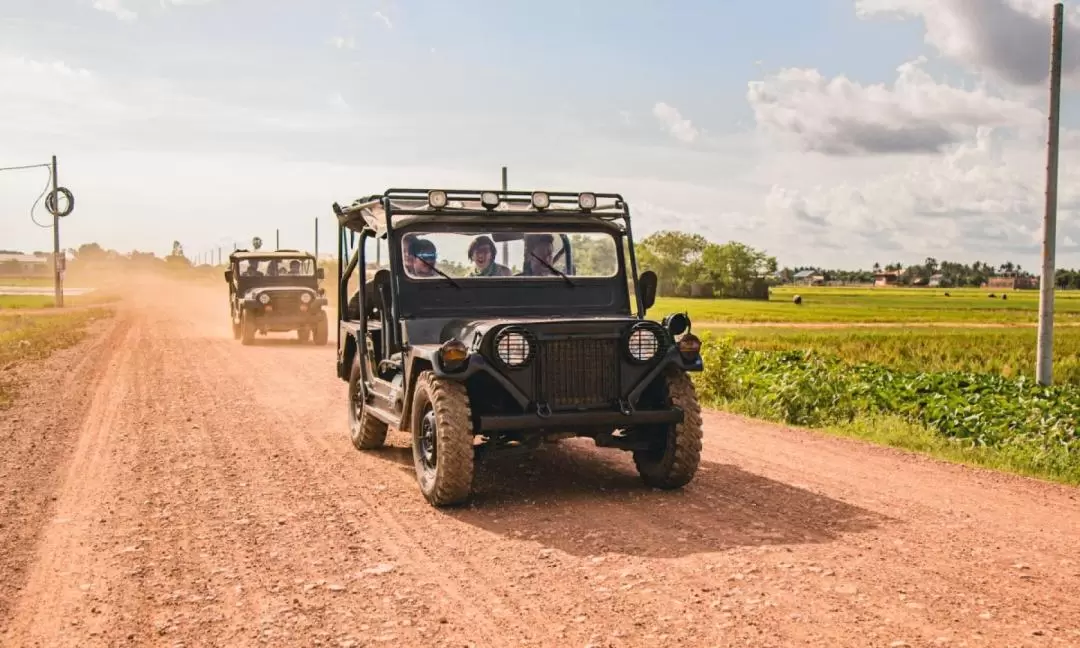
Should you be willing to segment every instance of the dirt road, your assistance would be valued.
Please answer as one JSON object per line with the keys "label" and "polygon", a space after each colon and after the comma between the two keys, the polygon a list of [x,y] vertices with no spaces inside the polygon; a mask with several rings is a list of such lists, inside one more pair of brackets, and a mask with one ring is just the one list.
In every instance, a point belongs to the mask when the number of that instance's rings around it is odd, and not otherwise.
{"label": "dirt road", "polygon": [[883,449],[708,413],[704,460],[697,480],[682,493],[648,492],[640,485],[628,456],[574,442],[551,448],[528,461],[511,457],[479,471],[475,504],[461,511],[434,510],[418,494],[404,437],[392,432],[387,450],[368,454],[353,450],[346,433],[345,388],[333,375],[334,348],[303,346],[281,339],[246,348],[230,337],[223,291],[167,284],[124,308],[89,341],[21,372],[28,384],[21,402],[0,421],[0,476],[4,505],[0,531],[0,639],[4,646],[246,645],[399,646],[1019,646],[1080,645],[1080,505],[1076,490],[954,467]]}

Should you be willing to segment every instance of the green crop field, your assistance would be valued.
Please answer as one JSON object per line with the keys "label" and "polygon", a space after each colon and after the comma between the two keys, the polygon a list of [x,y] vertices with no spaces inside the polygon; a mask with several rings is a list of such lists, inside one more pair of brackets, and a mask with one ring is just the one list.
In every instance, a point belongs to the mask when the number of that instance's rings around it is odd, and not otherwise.
{"label": "green crop field", "polygon": [[[1010,291],[989,296],[993,291],[977,289],[942,289],[791,287],[773,287],[769,301],[660,298],[649,312],[650,316],[657,317],[673,312],[688,312],[694,323],[965,323],[1011,325],[1036,323],[1038,318],[1038,291]],[[1080,291],[1059,291],[1055,298],[1056,322],[1080,324]],[[801,306],[791,302],[795,294],[803,297]]]}
{"label": "green crop field", "polygon": [[[782,288],[775,289],[769,302],[689,299],[659,299],[649,315],[658,318],[672,312],[688,312],[705,343],[706,370],[694,378],[704,402],[736,413],[846,435],[941,457],[1076,484],[1080,479],[1080,292],[1058,292],[1055,297],[1054,386],[1044,387],[1035,384],[1038,292],[1013,290],[991,299],[988,290],[943,290],[880,288]],[[804,297],[801,306],[791,303],[795,293]]]}

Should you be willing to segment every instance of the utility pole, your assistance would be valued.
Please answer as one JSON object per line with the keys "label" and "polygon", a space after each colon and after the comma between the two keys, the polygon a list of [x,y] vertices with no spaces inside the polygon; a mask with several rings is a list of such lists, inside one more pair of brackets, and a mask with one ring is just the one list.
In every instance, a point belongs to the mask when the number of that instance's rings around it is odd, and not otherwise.
{"label": "utility pole", "polygon": [[[503,199],[506,199],[506,192],[508,188],[507,169],[506,165],[501,167],[501,168]],[[509,264],[509,256],[508,241],[502,241],[502,264]]]}
{"label": "utility pole", "polygon": [[319,246],[319,238],[318,217],[316,216],[314,220],[314,255],[316,259],[316,263],[318,262]]}
{"label": "utility pole", "polygon": [[276,229],[276,243],[275,250],[280,249],[280,229]]}
{"label": "utility pole", "polygon": [[1050,70],[1050,100],[1048,126],[1046,184],[1042,250],[1042,266],[1040,280],[1040,298],[1037,349],[1037,378],[1040,385],[1050,385],[1052,381],[1055,272],[1059,130],[1060,123],[1059,114],[1060,103],[1063,23],[1063,2],[1057,2],[1054,6],[1051,41]]}
{"label": "utility pole", "polygon": [[54,279],[54,301],[57,308],[63,308],[63,292],[61,268],[59,225],[60,219],[59,214],[60,210],[58,189],[57,158],[53,155],[51,161],[53,208]]}

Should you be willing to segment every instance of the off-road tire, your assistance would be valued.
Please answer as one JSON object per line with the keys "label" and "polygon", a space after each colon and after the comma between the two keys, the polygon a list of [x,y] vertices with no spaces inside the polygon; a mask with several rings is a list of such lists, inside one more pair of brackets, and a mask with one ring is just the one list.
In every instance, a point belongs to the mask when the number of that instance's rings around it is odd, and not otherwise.
{"label": "off-road tire", "polygon": [[328,343],[329,335],[328,317],[324,311],[322,318],[316,324],[313,334],[313,341],[315,345],[324,346]]}
{"label": "off-road tire", "polygon": [[[468,500],[471,494],[474,471],[474,456],[472,418],[468,396],[464,385],[458,382],[438,378],[430,371],[423,371],[416,382],[411,415],[412,447],[415,469],[421,492],[430,504],[441,507],[461,504]],[[436,432],[436,464],[434,470],[427,470],[423,462],[421,445],[422,423],[429,407],[434,413]]]}
{"label": "off-road tire", "polygon": [[350,372],[349,383],[349,430],[352,443],[359,450],[375,449],[384,445],[389,426],[369,413],[366,406],[357,417],[355,406],[355,399],[359,397],[357,389],[361,379],[361,370],[359,356],[354,356]]}
{"label": "off-road tire", "polygon": [[311,330],[307,328],[301,328],[297,330],[297,338],[300,343],[307,343],[311,338]]}
{"label": "off-road tire", "polygon": [[688,375],[673,366],[664,373],[667,390],[667,406],[680,408],[685,416],[680,424],[668,426],[666,442],[662,454],[634,450],[633,456],[636,467],[643,481],[650,487],[668,490],[681,488],[692,480],[699,466],[703,435],[700,408],[695,388]]}
{"label": "off-road tire", "polygon": [[241,341],[243,345],[249,345],[253,344],[255,338],[256,330],[255,322],[246,311],[241,316]]}
{"label": "off-road tire", "polygon": [[235,321],[230,316],[230,321],[233,337],[233,338],[237,340],[241,338],[242,331],[241,324]]}

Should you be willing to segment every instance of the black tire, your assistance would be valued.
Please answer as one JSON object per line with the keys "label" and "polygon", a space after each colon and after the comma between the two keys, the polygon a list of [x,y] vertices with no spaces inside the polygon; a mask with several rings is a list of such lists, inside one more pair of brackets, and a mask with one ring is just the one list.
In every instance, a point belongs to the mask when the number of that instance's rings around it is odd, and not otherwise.
{"label": "black tire", "polygon": [[471,494],[474,471],[474,457],[472,419],[468,397],[464,384],[435,377],[431,371],[423,371],[415,383],[411,419],[414,466],[421,492],[430,504],[441,507],[465,503]]}
{"label": "black tire", "polygon": [[636,467],[643,481],[650,487],[668,490],[681,488],[692,480],[699,466],[703,435],[701,414],[695,388],[688,375],[673,366],[664,373],[667,391],[667,406],[680,408],[684,414],[684,422],[669,426],[662,448],[651,451],[634,451],[633,456]]}
{"label": "black tire", "polygon": [[314,331],[314,344],[320,346],[325,346],[328,342],[329,336],[328,317],[324,311],[322,318],[316,324]]}
{"label": "black tire", "polygon": [[297,330],[297,337],[300,343],[306,343],[310,340],[311,336],[311,330],[307,328],[301,328]]}
{"label": "black tire", "polygon": [[252,317],[245,311],[241,316],[241,339],[243,345],[253,345],[256,332],[256,326]]}
{"label": "black tire", "polygon": [[241,324],[234,321],[230,318],[230,322],[234,339],[240,339],[242,332],[241,328]]}
{"label": "black tire", "polygon": [[361,387],[361,372],[359,356],[354,356],[349,379],[349,428],[351,441],[358,450],[374,449],[382,446],[385,442],[388,430],[388,425],[370,414],[364,406],[360,393]]}

